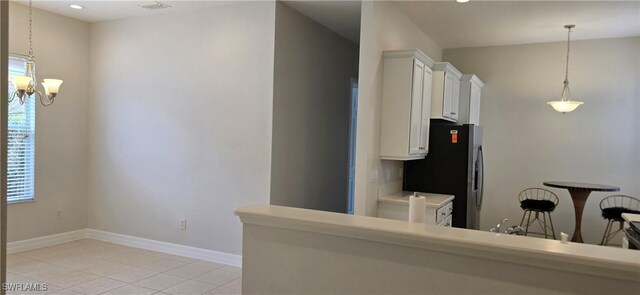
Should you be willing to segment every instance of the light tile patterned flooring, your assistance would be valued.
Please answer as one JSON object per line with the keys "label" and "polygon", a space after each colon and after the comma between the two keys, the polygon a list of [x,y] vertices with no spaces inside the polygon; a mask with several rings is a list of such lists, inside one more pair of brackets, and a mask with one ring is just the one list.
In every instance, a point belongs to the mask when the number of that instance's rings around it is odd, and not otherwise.
{"label": "light tile patterned flooring", "polygon": [[7,283],[25,284],[30,283],[46,283],[48,291],[12,292],[8,291],[7,294],[108,294],[134,295],[157,294],[241,294],[241,269],[236,267],[136,248],[90,239],[84,239],[71,242],[8,255],[7,262]]}

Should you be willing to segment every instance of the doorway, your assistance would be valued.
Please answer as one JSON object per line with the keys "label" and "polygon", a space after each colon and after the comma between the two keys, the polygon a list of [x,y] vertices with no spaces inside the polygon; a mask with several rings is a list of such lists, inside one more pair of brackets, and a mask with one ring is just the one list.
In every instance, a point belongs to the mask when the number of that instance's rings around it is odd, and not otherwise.
{"label": "doorway", "polygon": [[358,95],[358,79],[351,77],[351,100],[350,115],[349,138],[349,161],[348,184],[348,214],[354,214],[354,200],[355,178],[355,171],[356,139],[357,117]]}

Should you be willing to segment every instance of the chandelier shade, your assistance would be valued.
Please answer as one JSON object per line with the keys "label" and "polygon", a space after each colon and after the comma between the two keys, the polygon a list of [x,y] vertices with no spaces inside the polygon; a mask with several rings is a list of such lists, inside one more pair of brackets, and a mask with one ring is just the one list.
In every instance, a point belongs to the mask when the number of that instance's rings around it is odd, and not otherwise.
{"label": "chandelier shade", "polygon": [[26,93],[27,88],[29,85],[31,81],[31,77],[25,76],[13,76],[11,80],[16,90],[17,89],[19,91],[25,91]]}

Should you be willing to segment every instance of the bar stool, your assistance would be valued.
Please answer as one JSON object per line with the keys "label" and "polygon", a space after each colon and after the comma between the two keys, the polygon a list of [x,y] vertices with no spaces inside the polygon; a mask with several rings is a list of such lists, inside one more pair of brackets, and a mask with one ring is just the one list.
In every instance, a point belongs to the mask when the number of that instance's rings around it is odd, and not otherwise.
{"label": "bar stool", "polygon": [[[608,220],[600,245],[607,245],[611,239],[623,230],[623,225],[624,221],[621,215],[624,213],[640,214],[640,200],[630,196],[624,195],[612,195],[603,199],[600,203],[600,209],[601,209],[603,218]],[[612,233],[611,230],[614,222],[619,222],[619,228]]]}
{"label": "bar stool", "polygon": [[[559,202],[557,195],[551,191],[541,188],[528,188],[519,193],[518,198],[520,202],[520,206],[524,211],[520,226],[525,228],[525,235],[530,234],[529,226],[537,220],[544,232],[532,232],[530,233],[544,235],[546,239],[549,235],[556,239],[555,233],[550,213],[556,208]],[[548,216],[550,225],[547,225],[546,218]],[[535,213],[535,217],[531,219],[532,213]],[[539,218],[542,213],[542,220]]]}

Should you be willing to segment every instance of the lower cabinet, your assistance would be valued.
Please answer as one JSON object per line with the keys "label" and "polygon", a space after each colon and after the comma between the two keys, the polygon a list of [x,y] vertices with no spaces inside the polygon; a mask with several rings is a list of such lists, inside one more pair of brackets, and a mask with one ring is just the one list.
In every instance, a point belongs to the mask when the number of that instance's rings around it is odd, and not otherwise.
{"label": "lower cabinet", "polygon": [[[450,195],[423,193],[419,193],[420,196],[424,196],[427,200],[425,208],[425,223],[427,224],[450,227],[452,223],[453,202],[454,196]],[[409,196],[413,195],[413,192],[398,192],[378,199],[378,217],[406,221],[408,221],[409,215]]]}

